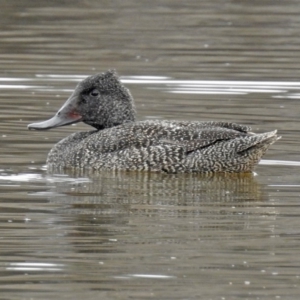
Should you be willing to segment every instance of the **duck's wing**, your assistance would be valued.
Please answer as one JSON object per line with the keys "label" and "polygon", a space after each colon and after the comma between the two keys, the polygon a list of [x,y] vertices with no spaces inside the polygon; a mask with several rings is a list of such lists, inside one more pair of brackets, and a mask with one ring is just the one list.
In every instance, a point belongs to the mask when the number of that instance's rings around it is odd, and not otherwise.
{"label": "duck's wing", "polygon": [[102,153],[113,152],[132,147],[139,148],[143,148],[155,145],[172,144],[186,148],[188,152],[193,150],[208,146],[218,141],[228,140],[243,136],[248,135],[249,127],[240,125],[234,123],[216,122],[173,122],[175,121],[149,122],[146,121],[123,125],[105,130],[93,134],[83,141],[85,148],[90,148],[98,151]]}
{"label": "duck's wing", "polygon": [[156,144],[176,145],[183,148],[186,153],[187,154],[200,149],[211,146],[214,144],[219,142],[233,140],[238,138],[247,136],[247,133],[223,128],[215,128],[203,129],[200,131],[191,133],[190,131],[184,134],[178,134],[170,135],[169,138],[164,137],[158,140]]}
{"label": "duck's wing", "polygon": [[277,131],[268,132],[259,134],[250,134],[240,135],[234,132],[218,131],[212,132],[210,129],[209,131],[203,130],[201,133],[201,138],[197,139],[189,140],[180,140],[161,139],[160,142],[167,145],[175,145],[183,149],[187,155],[195,151],[210,147],[216,145],[216,148],[219,148],[219,144],[222,145],[226,145],[227,149],[219,149],[220,152],[224,151],[229,152],[241,153],[246,151],[260,144],[271,144],[282,137],[277,137]]}
{"label": "duck's wing", "polygon": [[168,153],[169,161],[165,160],[163,166],[163,170],[170,173],[179,171],[200,172],[251,172],[265,153],[271,144],[280,138],[275,131],[258,134],[247,135],[229,139],[227,139],[228,135],[225,135],[223,140],[220,135],[220,139],[210,139],[187,141],[171,141],[165,140],[165,151]]}
{"label": "duck's wing", "polygon": [[[221,124],[216,122],[215,121],[215,126],[210,126],[208,122],[204,124],[191,122],[158,122],[154,123],[144,122],[139,123],[132,124],[125,126],[115,127],[92,135],[86,140],[84,142],[86,148],[98,149],[99,152],[104,153],[117,151],[132,147],[139,148],[143,148],[156,145],[175,144],[180,147],[186,148],[189,151],[211,145],[217,141],[228,140],[247,135],[244,127],[230,123],[222,123],[228,126],[221,127],[216,124]],[[238,128],[239,130],[231,129],[233,128]]]}
{"label": "duck's wing", "polygon": [[182,121],[176,122],[177,121],[173,122],[172,121],[169,123],[177,124],[183,127],[191,129],[197,129],[199,130],[207,128],[215,128],[224,129],[228,129],[240,132],[242,132],[246,133],[251,131],[251,127],[249,126],[239,124],[230,122],[218,121],[195,122]]}

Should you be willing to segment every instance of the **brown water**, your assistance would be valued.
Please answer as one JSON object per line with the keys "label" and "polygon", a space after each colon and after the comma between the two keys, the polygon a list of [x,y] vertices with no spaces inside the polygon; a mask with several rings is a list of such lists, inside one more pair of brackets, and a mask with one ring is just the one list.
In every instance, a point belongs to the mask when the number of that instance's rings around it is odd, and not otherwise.
{"label": "brown water", "polygon": [[[299,72],[300,24],[300,6],[297,0],[276,1],[272,0],[248,1],[243,0],[189,1],[93,1],[89,0],[67,1],[15,1],[1,1],[0,22],[0,144],[0,299],[284,299],[299,299],[300,291],[300,204],[299,104],[300,94]],[[136,100],[140,120],[155,118],[189,120],[229,120],[250,125],[258,132],[278,129],[283,138],[273,145],[253,175],[209,176],[102,172],[98,174],[77,173],[49,174],[45,165],[46,156],[53,144],[74,131],[89,129],[86,125],[80,124],[44,132],[27,132],[26,125],[52,116],[66,99],[78,81],[88,75],[109,69],[116,68]]]}

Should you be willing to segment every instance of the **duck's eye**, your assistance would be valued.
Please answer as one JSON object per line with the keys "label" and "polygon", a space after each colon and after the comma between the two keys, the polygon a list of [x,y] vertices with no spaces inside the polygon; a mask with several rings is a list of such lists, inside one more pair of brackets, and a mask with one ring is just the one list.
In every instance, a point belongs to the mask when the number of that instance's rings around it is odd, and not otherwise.
{"label": "duck's eye", "polygon": [[95,97],[99,95],[99,91],[97,89],[93,89],[90,93],[91,96]]}

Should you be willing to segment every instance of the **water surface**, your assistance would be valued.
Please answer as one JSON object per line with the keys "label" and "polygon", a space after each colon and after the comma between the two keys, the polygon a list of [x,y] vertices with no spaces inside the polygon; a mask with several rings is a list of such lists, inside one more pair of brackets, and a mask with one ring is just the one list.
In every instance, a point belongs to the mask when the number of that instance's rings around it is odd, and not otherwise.
{"label": "water surface", "polygon": [[[300,192],[299,171],[300,166],[298,130],[300,87],[298,80],[300,35],[299,8],[298,1],[194,1],[72,1],[18,1],[4,1],[0,14],[0,213],[0,299],[266,299],[298,299],[300,274],[299,239]],[[68,97],[78,82],[86,76],[115,67],[135,98],[139,119],[218,120],[234,121],[252,126],[254,131],[261,132],[277,129],[283,138],[273,145],[253,174],[203,176],[199,175],[172,175],[129,172],[65,172],[56,175],[48,172],[45,163],[47,153],[56,142],[75,131],[90,129],[82,123],[45,132],[27,131],[27,124],[51,117]]]}

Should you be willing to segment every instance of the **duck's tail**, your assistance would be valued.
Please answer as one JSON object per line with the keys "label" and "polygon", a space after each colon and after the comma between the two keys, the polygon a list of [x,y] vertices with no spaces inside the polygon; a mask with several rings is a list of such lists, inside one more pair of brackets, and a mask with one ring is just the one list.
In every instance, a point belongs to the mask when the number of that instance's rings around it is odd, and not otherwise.
{"label": "duck's tail", "polygon": [[247,154],[258,151],[261,152],[261,157],[267,151],[270,145],[271,145],[281,138],[282,137],[277,135],[277,130],[272,131],[258,134],[255,134],[251,132],[249,136],[246,137],[248,138],[241,138],[241,142],[236,148],[237,153],[241,155],[244,153]]}
{"label": "duck's tail", "polygon": [[241,154],[244,152],[250,152],[256,149],[256,150],[260,149],[264,151],[262,155],[263,155],[270,145],[271,145],[279,139],[282,137],[277,135],[277,130],[273,131],[259,134],[255,134],[251,132],[247,138],[241,138],[242,142],[236,147],[237,152]]}
{"label": "duck's tail", "polygon": [[242,169],[244,167],[244,172],[251,172],[253,169],[259,162],[270,146],[282,137],[277,135],[277,130],[260,134],[251,134],[245,138],[241,138],[241,142],[236,146],[237,159],[240,161]]}

